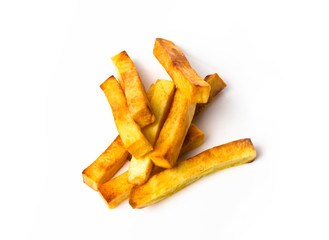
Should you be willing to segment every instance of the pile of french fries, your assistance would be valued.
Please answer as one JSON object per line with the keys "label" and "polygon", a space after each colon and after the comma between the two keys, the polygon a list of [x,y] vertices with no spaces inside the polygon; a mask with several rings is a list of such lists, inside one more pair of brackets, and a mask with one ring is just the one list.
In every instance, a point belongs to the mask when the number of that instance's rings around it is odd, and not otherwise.
{"label": "pile of french fries", "polygon": [[[111,107],[115,123],[119,134],[106,150],[88,167],[82,173],[85,184],[99,192],[109,208],[113,208],[128,198],[132,208],[143,208],[159,201],[167,197],[204,176],[218,170],[250,162],[256,158],[256,152],[250,139],[242,139],[208,149],[193,157],[183,161],[178,161],[179,157],[203,144],[204,140],[204,133],[192,123],[193,118],[202,112],[226,86],[225,82],[216,74],[209,75],[202,79],[191,66],[181,50],[173,42],[160,38],[156,38],[154,47],[153,54],[168,73],[172,80],[157,80],[146,92],[133,62],[125,51],[122,52],[111,58],[117,72],[117,80],[113,75],[100,85]],[[113,178],[120,168],[130,159],[129,170]]]}

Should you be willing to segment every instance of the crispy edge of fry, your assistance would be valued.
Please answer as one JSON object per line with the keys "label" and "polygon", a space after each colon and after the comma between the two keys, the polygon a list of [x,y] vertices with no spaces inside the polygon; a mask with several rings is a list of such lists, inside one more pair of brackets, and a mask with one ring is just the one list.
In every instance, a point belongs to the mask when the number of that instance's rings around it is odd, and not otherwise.
{"label": "crispy edge of fry", "polygon": [[139,157],[143,156],[154,149],[151,145],[143,134],[139,126],[132,118],[129,112],[125,96],[122,89],[117,81],[113,75],[105,81],[100,86],[107,98],[112,110],[112,112],[117,129],[126,149],[135,157]]}
{"label": "crispy edge of fry", "polygon": [[154,46],[153,53],[160,63],[165,69],[176,85],[185,95],[189,100],[190,102],[199,103],[205,103],[208,101],[210,90],[209,84],[202,79],[190,65],[187,59],[184,55],[182,51],[172,42],[168,40],[160,38],[156,38]]}
{"label": "crispy edge of fry", "polygon": [[[110,209],[112,209],[122,202],[128,198],[132,189],[135,185],[128,182],[128,170],[122,174],[110,180],[99,187],[99,192],[105,202]],[[187,152],[192,150],[201,145],[202,145],[204,139],[204,135],[195,125],[191,124],[191,126],[188,132],[182,148],[181,150],[185,152],[180,154],[181,155]],[[151,172],[151,176],[160,172],[164,169],[159,167],[154,166]]]}
{"label": "crispy edge of fry", "polygon": [[108,181],[114,176],[117,172],[131,157],[130,153],[125,149],[120,136],[117,136],[115,140],[111,144],[95,161],[82,172],[83,178],[84,183],[93,189],[97,191],[99,186]]}
{"label": "crispy edge of fry", "polygon": [[196,103],[191,103],[179,89],[177,89],[174,98],[169,114],[162,128],[159,136],[155,144],[154,149],[149,155],[155,165],[159,167],[166,168],[171,168],[175,165],[186,135],[191,123],[195,111]]}
{"label": "crispy edge of fry", "polygon": [[125,93],[125,94],[129,108],[129,111],[134,121],[138,123],[140,127],[147,126],[155,121],[155,117],[153,113],[151,105],[146,95],[144,87],[137,70],[133,62],[125,50],[116,55],[111,58],[113,63],[114,64],[118,74],[119,82]]}
{"label": "crispy edge of fry", "polygon": [[207,107],[213,101],[217,94],[223,90],[227,85],[226,84],[220,77],[217,73],[213,73],[215,74],[207,75],[204,80],[211,86],[211,88],[209,98],[207,103],[198,103],[196,106],[195,114],[194,117],[195,117]]}
{"label": "crispy edge of fry", "polygon": [[143,208],[159,201],[171,195],[206,175],[219,170],[230,167],[235,166],[253,161],[256,156],[256,152],[250,139],[243,139],[235,141],[223,145],[211,148],[191,158],[181,162],[173,168],[165,170],[151,177],[147,183],[143,185],[134,187],[131,192],[129,203],[133,208]]}

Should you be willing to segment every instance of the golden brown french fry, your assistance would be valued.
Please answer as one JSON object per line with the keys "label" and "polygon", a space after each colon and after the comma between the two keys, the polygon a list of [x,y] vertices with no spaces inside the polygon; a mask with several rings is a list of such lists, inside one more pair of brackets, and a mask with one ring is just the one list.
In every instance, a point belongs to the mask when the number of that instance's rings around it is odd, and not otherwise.
{"label": "golden brown french fry", "polygon": [[[129,197],[131,190],[135,185],[128,182],[128,170],[122,174],[110,180],[99,187],[99,192],[106,203],[110,209],[116,207],[120,203]],[[204,139],[204,134],[193,124],[191,124],[190,128],[187,134],[183,145],[181,151],[181,156],[185,153],[194,149],[202,144]],[[151,172],[151,176],[158,173],[164,169],[158,167],[154,167]]]}
{"label": "golden brown french fry", "polygon": [[120,136],[125,147],[134,157],[138,158],[145,155],[153,149],[152,145],[148,141],[143,134],[138,124],[134,121],[129,113],[128,107],[125,96],[122,89],[117,81],[114,76],[110,76],[105,82],[100,85],[105,94],[111,107],[115,123]]}
{"label": "golden brown french fry", "polygon": [[125,51],[123,51],[111,58],[113,63],[115,66],[118,73],[119,82],[123,90],[124,90],[127,101],[129,107],[129,111],[134,121],[138,123],[141,128],[148,125],[155,121],[155,117],[148,99],[146,95],[144,87],[140,79],[139,75],[135,66],[133,62]]}
{"label": "golden brown french fry", "polygon": [[164,168],[170,168],[174,166],[176,162],[187,132],[189,128],[194,115],[196,105],[195,103],[191,103],[179,89],[177,89],[174,98],[169,114],[162,128],[159,136],[154,147],[154,151],[149,154],[149,156],[152,160],[155,165]]}
{"label": "golden brown french fry", "polygon": [[[83,179],[86,184],[98,192],[98,187],[104,183],[110,180],[125,163],[131,158],[131,154],[125,149],[121,139],[119,135],[116,138],[106,150],[88,167],[83,171]],[[146,93],[150,99],[152,98],[154,91],[155,84],[152,84]]]}
{"label": "golden brown french fry", "polygon": [[151,177],[147,183],[143,185],[134,187],[131,192],[129,203],[134,208],[143,208],[160,201],[192,183],[202,177],[210,173],[226,168],[250,162],[254,160],[256,156],[256,152],[250,139],[242,139],[219,146],[207,150],[187,160],[181,162],[173,168],[165,170]]}
{"label": "golden brown french fry", "polygon": [[190,65],[188,61],[182,52],[173,42],[160,38],[156,38],[153,53],[160,63],[165,69],[174,82],[177,87],[183,92],[190,102],[199,103],[205,103],[208,101],[210,90],[209,84],[204,81],[195,71]]}
{"label": "golden brown french fry", "polygon": [[82,172],[84,182],[90,187],[97,191],[99,186],[106,182],[110,180],[123,165],[129,160],[131,156],[127,150],[125,149],[120,136],[117,136],[115,140],[111,144],[93,163]]}
{"label": "golden brown french fry", "polygon": [[207,103],[198,103],[196,106],[195,114],[194,117],[196,116],[208,106],[214,99],[216,95],[226,87],[226,83],[219,77],[217,73],[213,73],[215,74],[207,75],[204,80],[211,86],[211,88],[209,98]]}
{"label": "golden brown french fry", "polygon": [[[157,138],[165,120],[166,119],[171,105],[175,90],[175,86],[172,81],[164,80],[158,80],[155,85],[153,95],[150,101],[156,120],[154,123],[143,128],[142,131],[145,136],[153,146]],[[132,157],[129,166],[128,181],[133,184],[141,184],[145,183],[148,179],[152,169],[153,164],[148,154],[140,158],[136,158]]]}

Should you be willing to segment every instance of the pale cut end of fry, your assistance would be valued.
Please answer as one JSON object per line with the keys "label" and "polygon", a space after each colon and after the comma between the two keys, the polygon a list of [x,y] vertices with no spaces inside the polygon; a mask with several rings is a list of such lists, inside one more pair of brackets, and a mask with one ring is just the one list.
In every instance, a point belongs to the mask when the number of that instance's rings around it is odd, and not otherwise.
{"label": "pale cut end of fry", "polygon": [[128,181],[133,184],[138,185],[144,184],[149,178],[151,172],[153,167],[153,164],[150,158],[147,155],[138,159],[134,158],[132,158],[129,164],[128,177]]}
{"label": "pale cut end of fry", "polygon": [[131,156],[127,150],[125,149],[120,137],[118,136],[104,152],[88,167],[82,172],[84,182],[93,189],[97,191],[99,186],[106,182],[110,180],[125,163],[129,160]]}
{"label": "pale cut end of fry", "polygon": [[242,139],[209,149],[187,160],[180,162],[173,168],[165,170],[151,177],[146,184],[140,186],[136,186],[132,189],[129,202],[133,208],[143,208],[159,201],[171,195],[204,176],[213,172],[253,161],[256,156],[256,152],[250,139]]}
{"label": "pale cut end of fry", "polygon": [[174,166],[177,160],[179,153],[184,141],[186,135],[189,128],[194,115],[195,109],[196,104],[190,102],[180,90],[176,90],[173,102],[168,116],[165,122],[158,138],[154,147],[154,151],[149,154],[150,157],[155,165],[164,168],[170,168]]}
{"label": "pale cut end of fry", "polygon": [[134,121],[138,123],[141,128],[148,125],[155,121],[155,117],[152,111],[150,103],[145,92],[145,90],[136,68],[133,62],[129,56],[126,51],[123,51],[111,58],[113,63],[115,66],[118,74],[119,82],[125,94],[129,108],[129,111]]}
{"label": "pale cut end of fry", "polygon": [[206,103],[208,100],[210,92],[210,85],[201,78],[190,65],[188,61],[180,49],[172,42],[168,40],[160,38],[156,38],[153,53],[160,63],[165,69],[176,85],[184,94],[188,98],[190,102],[199,103]]}
{"label": "pale cut end of fry", "polygon": [[[120,203],[128,198],[132,189],[136,185],[129,183],[128,178],[128,170],[122,174],[110,180],[99,187],[99,192],[104,200],[108,207],[112,209]],[[191,126],[188,132],[182,148],[186,152],[190,151],[202,144],[203,140],[203,134],[200,134],[201,130],[197,129],[196,125],[191,124]],[[153,166],[150,176],[152,176],[164,170],[165,169],[155,166]]]}
{"label": "pale cut end of fry", "polygon": [[143,134],[138,124],[134,121],[129,113],[129,110],[127,105],[126,98],[119,84],[113,75],[100,85],[105,94],[112,109],[112,112],[117,129],[126,149],[136,158],[142,157],[153,149],[152,145],[150,144]]}
{"label": "pale cut end of fry", "polygon": [[211,88],[209,98],[207,103],[198,103],[196,107],[195,113],[195,117],[196,116],[201,112],[213,101],[217,94],[223,90],[226,86],[226,83],[221,79],[217,73],[213,73],[215,74],[207,75],[204,80],[211,86]]}
{"label": "pale cut end of fry", "polygon": [[122,174],[112,179],[99,187],[99,192],[101,196],[109,208],[112,209],[114,208],[123,201],[129,197],[131,190],[132,189],[134,185],[129,183],[127,180],[128,178],[128,173],[127,171]]}

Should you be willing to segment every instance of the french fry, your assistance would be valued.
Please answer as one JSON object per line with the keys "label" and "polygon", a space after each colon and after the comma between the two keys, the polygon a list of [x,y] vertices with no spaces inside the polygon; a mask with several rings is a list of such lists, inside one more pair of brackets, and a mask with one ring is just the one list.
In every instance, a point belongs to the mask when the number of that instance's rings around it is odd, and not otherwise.
{"label": "french fry", "polygon": [[208,101],[210,90],[209,84],[204,81],[195,71],[190,65],[188,61],[182,52],[173,42],[160,38],[156,38],[153,53],[160,63],[165,69],[176,85],[184,94],[188,98],[190,102],[199,103],[205,103]]}
{"label": "french fry", "polygon": [[254,160],[256,156],[256,152],[250,139],[242,139],[219,146],[207,150],[187,160],[181,162],[173,168],[165,170],[151,177],[147,183],[143,185],[134,187],[131,192],[129,203],[134,208],[143,208],[160,201],[192,183],[202,177],[210,173],[226,168],[250,162]]}
{"label": "french fry", "polygon": [[150,124],[155,121],[155,117],[148,99],[146,95],[144,87],[140,79],[139,75],[135,66],[133,62],[125,51],[123,51],[111,58],[114,65],[115,65],[118,75],[119,82],[123,90],[124,90],[127,101],[129,107],[129,111],[134,121],[138,123],[141,128]]}
{"label": "french fry", "polygon": [[108,181],[113,177],[116,173],[131,157],[128,151],[125,149],[120,136],[117,136],[115,140],[111,144],[93,163],[82,172],[84,183],[93,189],[97,191],[99,186]]}
{"label": "french fry", "polygon": [[[131,159],[131,154],[125,149],[121,139],[119,135],[116,138],[106,150],[89,166],[82,172],[84,182],[90,187],[97,191],[99,186],[108,181],[109,181],[126,162]],[[146,93],[150,100],[152,97],[154,92],[155,84],[152,84]]]}
{"label": "french fry", "polygon": [[195,103],[191,103],[179,89],[177,89],[174,98],[169,114],[162,128],[159,136],[154,147],[154,151],[149,154],[149,156],[152,160],[155,165],[164,168],[170,168],[174,166],[176,162],[187,132],[189,128],[194,115],[196,105]]}
{"label": "french fry", "polygon": [[[155,85],[153,95],[150,100],[153,111],[156,118],[156,121],[142,129],[143,134],[149,141],[153,146],[157,138],[165,120],[167,116],[171,105],[175,90],[175,86],[172,81],[164,80],[158,80]],[[146,155],[140,158],[136,158],[132,157],[129,165],[128,182],[135,184],[142,184],[146,182],[149,177],[151,171],[153,166],[152,162],[148,155]]]}
{"label": "french fry", "polygon": [[215,74],[207,75],[204,80],[211,86],[211,88],[209,98],[207,103],[199,103],[197,104],[194,117],[196,116],[208,106],[214,99],[216,95],[220,92],[226,87],[226,83],[219,77],[217,73],[213,73]]}
{"label": "french fry", "polygon": [[112,111],[115,123],[120,136],[125,147],[134,157],[138,158],[143,156],[149,152],[152,151],[153,147],[148,141],[143,134],[139,126],[132,118],[129,112],[125,96],[122,89],[117,81],[114,76],[111,76],[100,86],[104,92],[112,109]]}
{"label": "french fry", "polygon": [[[129,197],[132,188],[136,185],[129,183],[128,178],[128,170],[122,174],[110,180],[99,187],[99,192],[103,199],[110,209],[114,208],[120,203]],[[181,151],[180,156],[190,151],[199,146],[203,143],[204,138],[204,134],[192,123],[187,134],[183,145]],[[164,169],[154,166],[151,173],[151,176],[160,172]]]}

